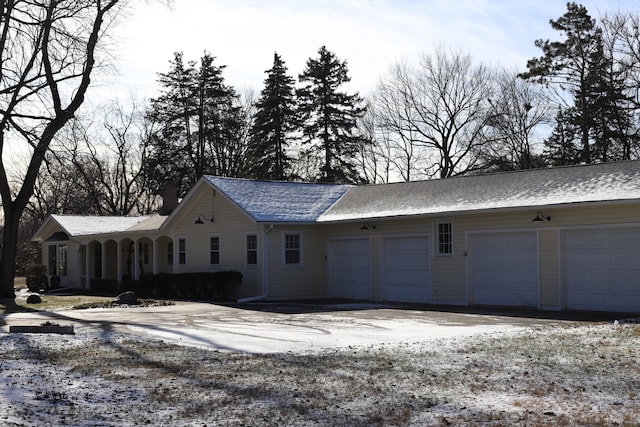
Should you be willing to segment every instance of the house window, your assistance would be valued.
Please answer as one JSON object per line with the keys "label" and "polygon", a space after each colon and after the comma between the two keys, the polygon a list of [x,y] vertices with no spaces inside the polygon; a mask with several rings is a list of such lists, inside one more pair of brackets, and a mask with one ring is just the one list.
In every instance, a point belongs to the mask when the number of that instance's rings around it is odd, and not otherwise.
{"label": "house window", "polygon": [[257,265],[257,234],[248,234],[246,237],[246,247],[247,265]]}
{"label": "house window", "polygon": [[438,255],[451,255],[453,251],[452,240],[452,226],[451,222],[442,222],[437,224],[437,245],[438,243],[437,252]]}
{"label": "house window", "polygon": [[286,233],[288,234],[284,234],[284,257],[285,265],[301,265],[301,238],[300,234],[290,234]]}
{"label": "house window", "polygon": [[186,238],[179,238],[178,241],[178,262],[181,266],[186,264]]}
{"label": "house window", "polygon": [[167,264],[169,265],[173,265],[174,259],[174,254],[173,252],[174,248],[173,241],[169,241],[167,244]]}
{"label": "house window", "polygon": [[210,236],[210,264],[213,265],[219,265],[220,263],[220,237],[218,236]]}
{"label": "house window", "polygon": [[67,245],[60,245],[58,248],[58,274],[61,276],[67,276],[67,267],[68,249]]}

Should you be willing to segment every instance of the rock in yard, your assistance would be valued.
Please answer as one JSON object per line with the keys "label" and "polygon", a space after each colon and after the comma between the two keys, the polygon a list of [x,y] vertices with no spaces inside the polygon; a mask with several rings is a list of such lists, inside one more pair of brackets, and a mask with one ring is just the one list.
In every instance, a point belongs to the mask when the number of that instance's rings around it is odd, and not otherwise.
{"label": "rock in yard", "polygon": [[124,304],[128,305],[137,304],[138,302],[138,298],[136,294],[134,292],[128,291],[118,295],[114,301],[114,303],[119,304]]}
{"label": "rock in yard", "polygon": [[29,304],[38,304],[42,302],[41,297],[37,294],[30,294],[27,298],[26,303]]}

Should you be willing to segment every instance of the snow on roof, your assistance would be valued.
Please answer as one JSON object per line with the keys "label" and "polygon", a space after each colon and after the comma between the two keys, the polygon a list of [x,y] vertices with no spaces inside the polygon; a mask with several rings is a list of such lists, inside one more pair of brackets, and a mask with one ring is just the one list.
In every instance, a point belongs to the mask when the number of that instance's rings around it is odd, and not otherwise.
{"label": "snow on roof", "polygon": [[627,161],[568,167],[558,167],[433,180],[416,182],[361,186],[353,187],[334,205],[318,219],[322,222],[414,215],[436,214],[522,207],[534,207],[587,202],[597,202],[640,199],[640,161]]}
{"label": "snow on roof", "polygon": [[64,230],[72,236],[79,236],[105,234],[126,231],[133,228],[146,221],[151,217],[147,216],[128,217],[124,216],[94,216],[72,215],[50,215],[54,220],[59,223]]}
{"label": "snow on roof", "polygon": [[142,218],[144,218],[141,221],[128,228],[126,231],[148,231],[159,230],[163,223],[167,220],[168,216],[167,215],[153,214]]}
{"label": "snow on roof", "polygon": [[206,176],[207,180],[241,208],[257,222],[316,222],[318,217],[343,196],[346,191],[352,187],[348,185],[334,184],[269,181],[259,181],[235,178],[228,178],[213,176]]}

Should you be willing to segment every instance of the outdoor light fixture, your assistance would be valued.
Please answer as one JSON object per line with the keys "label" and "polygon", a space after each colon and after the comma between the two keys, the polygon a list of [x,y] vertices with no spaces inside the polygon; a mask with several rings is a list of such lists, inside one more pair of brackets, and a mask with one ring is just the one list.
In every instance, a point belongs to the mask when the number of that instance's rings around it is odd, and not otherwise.
{"label": "outdoor light fixture", "polygon": [[536,217],[531,221],[536,222],[550,221],[552,217],[548,216],[544,216],[542,212],[540,211],[538,211]]}
{"label": "outdoor light fixture", "polygon": [[210,219],[205,216],[206,215],[200,214],[194,223],[197,224],[204,224],[203,218],[205,221],[214,222],[214,218],[213,215]]}
{"label": "outdoor light fixture", "polygon": [[370,225],[369,223],[365,222],[360,228],[360,230],[369,230],[370,228],[374,230],[376,229],[376,226],[374,225]]}

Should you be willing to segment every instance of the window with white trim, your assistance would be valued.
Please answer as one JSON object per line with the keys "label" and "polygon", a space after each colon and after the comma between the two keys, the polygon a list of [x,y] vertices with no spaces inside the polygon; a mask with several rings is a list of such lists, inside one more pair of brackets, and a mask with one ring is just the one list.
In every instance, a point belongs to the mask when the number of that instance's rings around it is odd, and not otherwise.
{"label": "window with white trim", "polygon": [[453,251],[452,223],[447,221],[448,222],[441,222],[437,223],[437,255],[442,256],[448,256],[452,255]]}
{"label": "window with white trim", "polygon": [[283,237],[284,251],[284,265],[301,265],[302,256],[301,251],[301,235],[298,233],[284,233]]}
{"label": "window with white trim", "polygon": [[182,237],[183,238],[178,238],[178,262],[181,266],[186,264],[186,238]]}
{"label": "window with white trim", "polygon": [[220,236],[215,235],[210,237],[210,265],[220,265]]}
{"label": "window with white trim", "polygon": [[258,261],[257,240],[257,234],[246,234],[246,261],[247,265],[257,265]]}

